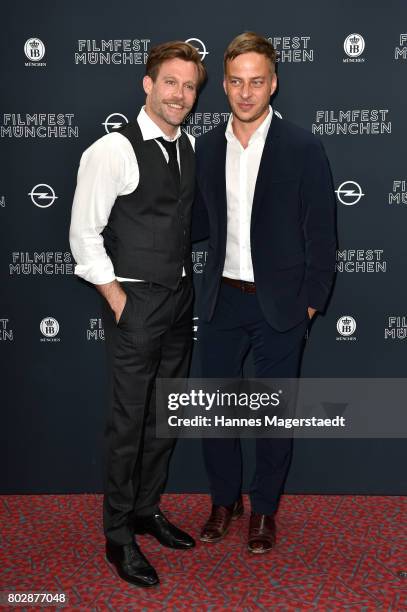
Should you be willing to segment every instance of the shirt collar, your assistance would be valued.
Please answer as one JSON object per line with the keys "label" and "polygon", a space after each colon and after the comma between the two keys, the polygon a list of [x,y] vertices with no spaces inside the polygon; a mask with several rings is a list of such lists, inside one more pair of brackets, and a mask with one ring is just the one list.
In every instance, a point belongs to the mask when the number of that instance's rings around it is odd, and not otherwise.
{"label": "shirt collar", "polygon": [[141,109],[137,118],[137,121],[141,131],[142,135],[144,141],[154,139],[160,138],[161,137],[168,141],[176,141],[181,135],[181,129],[182,128],[178,127],[176,134],[173,138],[169,138],[153,120],[149,116],[146,112],[144,105]]}
{"label": "shirt collar", "polygon": [[[267,135],[271,122],[273,115],[273,110],[271,106],[269,106],[269,112],[264,120],[258,127],[251,137],[250,136],[249,144],[254,141],[261,138],[265,142]],[[236,141],[237,140],[232,128],[233,118],[233,114],[231,113],[228,121],[225,133],[226,138],[228,142]]]}

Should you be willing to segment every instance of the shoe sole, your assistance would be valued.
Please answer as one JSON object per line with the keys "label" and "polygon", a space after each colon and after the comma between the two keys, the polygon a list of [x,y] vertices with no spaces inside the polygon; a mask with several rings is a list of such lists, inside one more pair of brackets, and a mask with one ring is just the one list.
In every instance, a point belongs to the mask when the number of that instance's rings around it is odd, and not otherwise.
{"label": "shoe sole", "polygon": [[252,549],[249,545],[248,547],[248,551],[252,554],[264,554],[268,553],[272,551],[272,548],[268,549],[261,549],[263,550],[256,549]]}
{"label": "shoe sole", "polygon": [[116,566],[114,560],[113,560],[107,555],[106,554],[106,559],[114,568],[116,573],[121,579],[134,586],[136,586],[140,588],[148,588],[155,587],[159,585],[159,580],[155,583],[151,584],[147,584],[141,581],[140,582],[135,580],[129,580],[129,578],[120,572]]}
{"label": "shoe sole", "polygon": [[[225,531],[220,537],[216,538],[206,539],[205,537],[201,537],[199,538],[201,542],[208,543],[216,543],[220,541],[225,538],[225,537],[228,533],[231,525],[231,522]],[[239,513],[232,515],[231,520],[232,521],[230,522],[235,521],[243,516],[244,512],[244,508]]]}

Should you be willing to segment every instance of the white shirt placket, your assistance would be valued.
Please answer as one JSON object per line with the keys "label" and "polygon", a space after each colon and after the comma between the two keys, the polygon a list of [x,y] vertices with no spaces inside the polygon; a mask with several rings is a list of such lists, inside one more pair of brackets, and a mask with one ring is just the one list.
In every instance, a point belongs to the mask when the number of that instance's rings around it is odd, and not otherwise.
{"label": "white shirt placket", "polygon": [[239,166],[239,227],[240,231],[239,252],[239,262],[240,278],[246,278],[247,270],[247,216],[249,204],[247,197],[248,163],[248,149],[242,149],[240,153]]}

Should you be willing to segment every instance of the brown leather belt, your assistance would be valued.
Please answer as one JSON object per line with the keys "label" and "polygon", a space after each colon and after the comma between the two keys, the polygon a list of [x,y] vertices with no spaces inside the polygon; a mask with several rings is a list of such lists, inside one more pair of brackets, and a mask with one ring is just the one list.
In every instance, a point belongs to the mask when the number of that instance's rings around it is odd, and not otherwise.
{"label": "brown leather belt", "polygon": [[239,289],[243,292],[246,293],[252,293],[250,294],[256,293],[256,286],[254,282],[250,282],[237,279],[233,279],[226,277],[222,276],[222,282],[229,285]]}

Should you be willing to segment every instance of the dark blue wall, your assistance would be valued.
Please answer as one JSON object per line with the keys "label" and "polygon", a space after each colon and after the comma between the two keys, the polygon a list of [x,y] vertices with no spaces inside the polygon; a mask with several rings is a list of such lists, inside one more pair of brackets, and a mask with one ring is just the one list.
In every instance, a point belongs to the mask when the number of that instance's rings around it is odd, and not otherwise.
{"label": "dark blue wall", "polygon": [[[317,377],[404,377],[406,369],[405,322],[397,329],[388,317],[406,316],[407,291],[404,280],[407,255],[405,232],[407,214],[405,146],[407,132],[405,104],[407,59],[406,8],[404,1],[354,3],[349,0],[272,3],[234,3],[233,8],[211,0],[199,4],[149,3],[95,1],[60,3],[44,0],[39,3],[25,1],[3,7],[2,65],[0,219],[3,232],[0,247],[1,300],[0,307],[0,345],[2,369],[1,493],[98,491],[101,487],[101,445],[104,416],[104,346],[93,330],[98,330],[99,300],[95,290],[74,276],[67,235],[80,152],[106,132],[103,124],[111,113],[121,113],[132,120],[143,102],[144,50],[163,40],[199,38],[207,48],[205,61],[210,77],[187,127],[197,136],[217,124],[229,110],[221,85],[223,50],[231,38],[249,28],[280,40],[278,47],[284,54],[279,65],[280,88],[273,105],[284,117],[310,130],[320,130],[319,111],[329,112],[321,136],[331,162],[336,190],[344,182],[355,181],[363,194],[355,205],[349,205],[351,185],[343,185],[345,205],[338,200],[339,263],[349,270],[339,272],[329,311],[315,322],[305,352],[303,375]],[[407,454],[404,440],[297,441],[287,492],[393,494],[405,492]],[[207,491],[198,440],[180,440],[174,455],[167,489],[173,491]],[[94,41],[99,48],[102,40],[141,40],[131,58],[134,63],[91,64],[102,56],[83,56],[79,41]],[[24,54],[25,41],[36,36],[46,47],[41,62],[31,61]],[[354,32],[364,37],[365,49],[356,59],[346,55],[344,40]],[[358,326],[349,340],[339,334],[336,325],[340,316],[352,315]],[[53,338],[42,335],[39,323],[50,316],[59,322],[59,333]],[[341,129],[356,133],[336,134],[340,111],[357,111],[354,120],[340,122]],[[29,194],[40,184],[50,185],[58,198],[48,207],[50,191],[38,186],[35,206]],[[50,263],[23,266],[36,253]],[[34,121],[38,124],[26,134],[16,123]],[[247,444],[247,479],[253,462],[253,449]],[[195,281],[199,295],[200,265],[196,266]],[[112,58],[123,63],[122,48]],[[192,375],[199,375],[195,354]],[[55,120],[63,124],[55,137]],[[195,251],[205,251],[205,245],[197,245]],[[355,272],[355,257],[361,265]]]}

